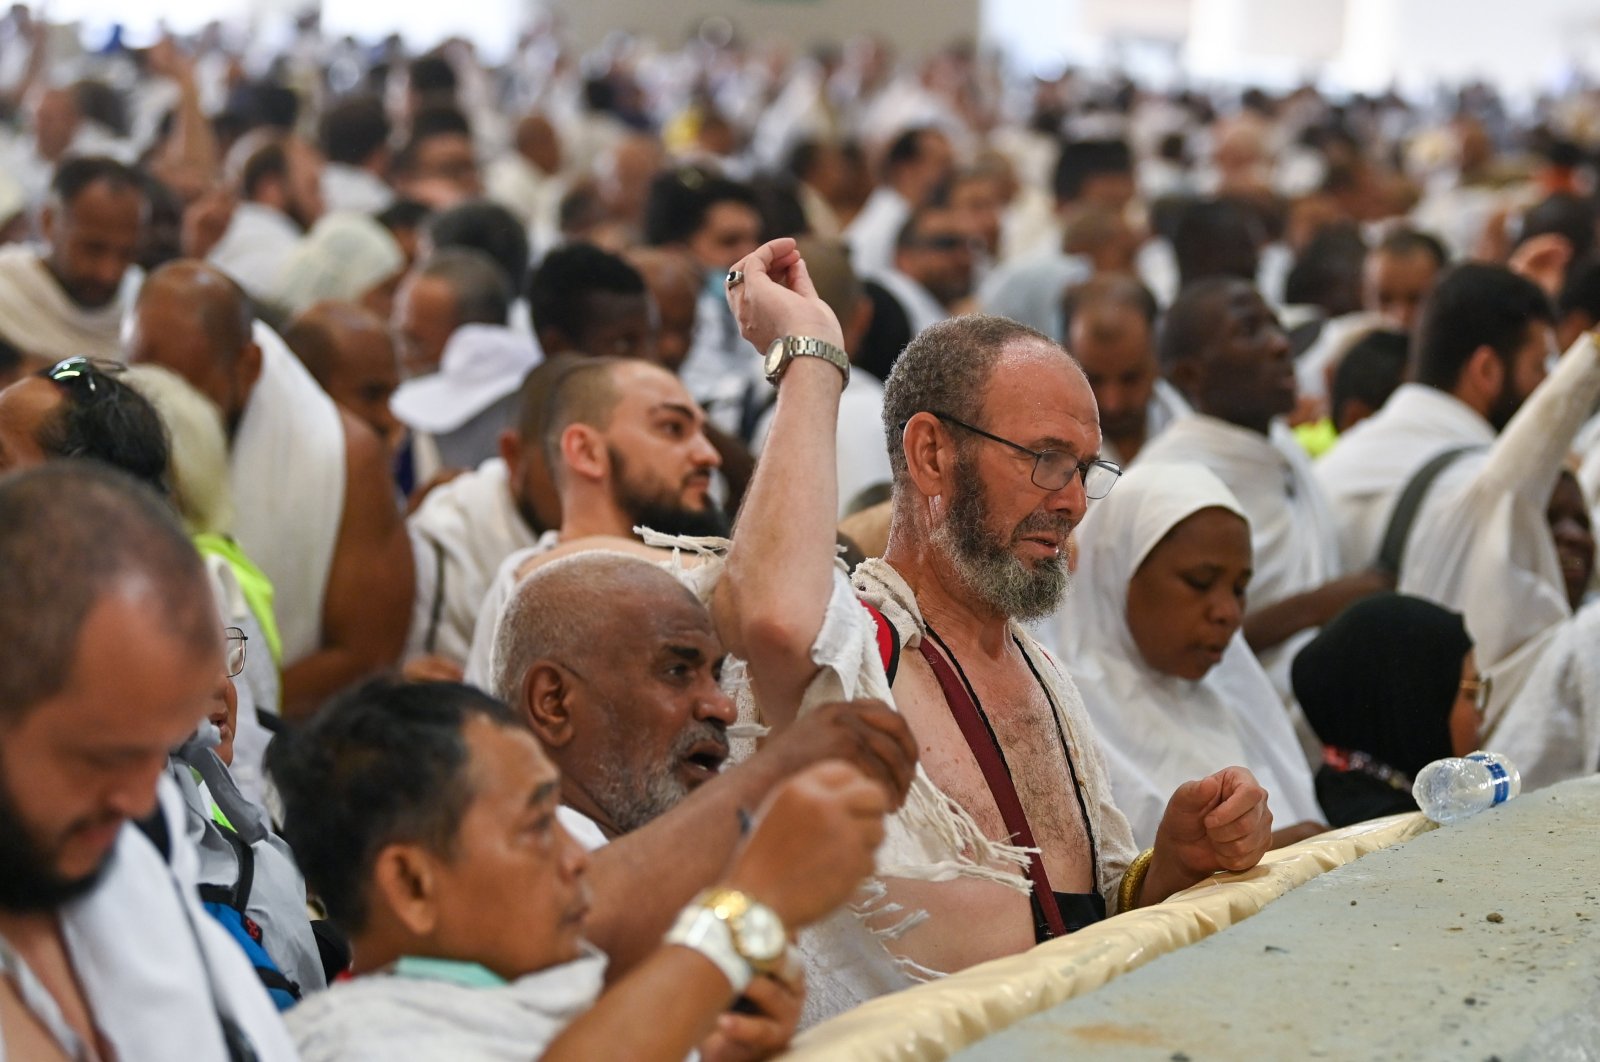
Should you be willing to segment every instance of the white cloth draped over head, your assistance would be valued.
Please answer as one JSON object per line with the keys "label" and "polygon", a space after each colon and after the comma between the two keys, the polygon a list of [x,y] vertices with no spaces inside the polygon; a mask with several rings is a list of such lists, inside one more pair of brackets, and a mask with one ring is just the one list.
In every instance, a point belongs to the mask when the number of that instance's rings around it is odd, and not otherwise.
{"label": "white cloth draped over head", "polygon": [[336,213],[325,215],[293,249],[270,289],[267,299],[287,320],[322,300],[357,301],[405,268],[405,254],[389,231],[369,216],[356,213]]}
{"label": "white cloth draped over head", "polygon": [[241,546],[271,580],[282,643],[282,660],[289,666],[321,644],[323,602],[344,506],[346,483],[345,441],[340,411],[271,328],[257,321],[252,336],[261,349],[261,371],[234,436],[230,456],[230,479],[236,512],[235,535]]}
{"label": "white cloth draped over head", "polygon": [[84,308],[72,301],[45,265],[36,249],[20,244],[0,248],[0,336],[27,355],[53,361],[81,355],[120,360],[120,332],[125,304],[120,295],[102,308]]}
{"label": "white cloth draped over head", "polygon": [[1281,700],[1240,634],[1235,634],[1221,662],[1198,682],[1160,673],[1146,662],[1127,625],[1128,584],[1150,553],[1179,524],[1202,509],[1220,508],[1248,520],[1239,502],[1215,474],[1198,464],[1142,463],[1124,475],[1110,495],[1092,505],[1077,532],[1080,560],[1076,581],[1058,617],[1065,664],[1075,678],[1108,761],[1116,803],[1130,821],[1139,846],[1151,846],[1167,802],[1178,785],[1235,765],[1247,766],[1269,793],[1269,804],[1279,824],[1322,819],[1309,769]]}

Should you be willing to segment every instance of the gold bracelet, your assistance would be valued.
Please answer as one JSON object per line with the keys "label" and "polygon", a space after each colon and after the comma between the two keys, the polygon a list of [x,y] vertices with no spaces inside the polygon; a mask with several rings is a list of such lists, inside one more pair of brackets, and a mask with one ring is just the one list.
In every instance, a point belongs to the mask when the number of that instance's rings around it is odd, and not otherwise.
{"label": "gold bracelet", "polygon": [[1118,891],[1118,909],[1119,913],[1134,909],[1154,854],[1154,848],[1149,848],[1140,853],[1132,862],[1126,870]]}

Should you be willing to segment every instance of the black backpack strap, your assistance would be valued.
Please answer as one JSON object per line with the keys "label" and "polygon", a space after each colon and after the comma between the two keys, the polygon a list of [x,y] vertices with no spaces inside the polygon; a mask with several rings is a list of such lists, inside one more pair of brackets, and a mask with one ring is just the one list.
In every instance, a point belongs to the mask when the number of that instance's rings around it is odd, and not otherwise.
{"label": "black backpack strap", "polygon": [[1376,563],[1378,568],[1398,577],[1409,534],[1431,487],[1440,475],[1461,457],[1481,448],[1475,445],[1449,449],[1435,456],[1426,463],[1407,481],[1392,511],[1384,533]]}
{"label": "black backpack strap", "polygon": [[224,904],[243,914],[246,910],[253,886],[254,864],[253,849],[229,829],[223,828],[218,831],[227,839],[235,854],[238,867],[238,875],[233,887],[205,884],[199,885],[199,895],[203,902]]}

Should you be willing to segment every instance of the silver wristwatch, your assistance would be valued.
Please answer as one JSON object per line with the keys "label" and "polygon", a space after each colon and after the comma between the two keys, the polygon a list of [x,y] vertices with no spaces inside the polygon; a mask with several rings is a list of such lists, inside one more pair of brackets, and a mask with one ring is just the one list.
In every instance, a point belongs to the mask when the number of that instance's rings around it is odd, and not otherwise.
{"label": "silver wristwatch", "polygon": [[811,337],[793,336],[784,336],[777,339],[769,346],[764,359],[764,368],[767,380],[775,386],[795,357],[819,357],[833,364],[840,372],[847,385],[850,377],[850,362],[845,352],[837,346]]}
{"label": "silver wristwatch", "polygon": [[741,993],[758,972],[789,978],[789,948],[786,930],[775,912],[740,891],[715,887],[699,894],[680,914],[665,938],[665,943],[685,946],[700,952],[724,973],[736,993]]}

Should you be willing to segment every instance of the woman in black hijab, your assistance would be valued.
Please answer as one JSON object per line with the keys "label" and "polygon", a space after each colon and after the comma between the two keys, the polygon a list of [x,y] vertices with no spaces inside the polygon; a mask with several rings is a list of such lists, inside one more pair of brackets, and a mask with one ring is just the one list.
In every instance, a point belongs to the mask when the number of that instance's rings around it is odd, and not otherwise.
{"label": "woman in black hijab", "polygon": [[1418,808],[1411,794],[1412,779],[1423,766],[1437,758],[1465,755],[1477,748],[1479,722],[1488,702],[1489,683],[1478,674],[1471,641],[1460,615],[1421,599],[1387,592],[1361,601],[1327,624],[1294,660],[1291,675],[1295,694],[1324,745],[1324,763],[1315,777],[1317,797],[1334,827]]}

